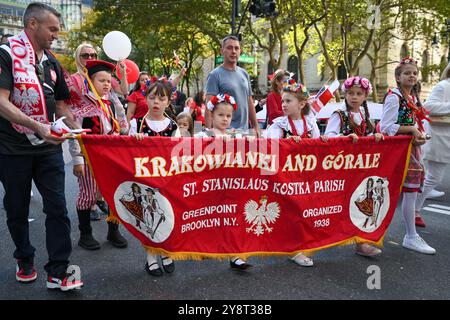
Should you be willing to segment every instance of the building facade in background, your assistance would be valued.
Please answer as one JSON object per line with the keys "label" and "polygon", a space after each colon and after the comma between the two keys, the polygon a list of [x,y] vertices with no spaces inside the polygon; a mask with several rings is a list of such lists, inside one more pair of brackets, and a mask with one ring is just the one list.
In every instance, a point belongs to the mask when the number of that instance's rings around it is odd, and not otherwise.
{"label": "building facade in background", "polygon": [[[35,1],[27,0],[0,0],[0,35],[8,34],[17,35],[23,28],[23,14],[28,4],[32,2],[37,2],[44,3],[53,7],[61,13],[62,31],[69,31],[73,29],[78,28],[83,24],[83,16],[89,11],[92,6],[92,1],[70,0],[39,0]],[[64,53],[66,50],[66,43],[63,32],[61,37],[53,44],[54,51],[58,53]]]}

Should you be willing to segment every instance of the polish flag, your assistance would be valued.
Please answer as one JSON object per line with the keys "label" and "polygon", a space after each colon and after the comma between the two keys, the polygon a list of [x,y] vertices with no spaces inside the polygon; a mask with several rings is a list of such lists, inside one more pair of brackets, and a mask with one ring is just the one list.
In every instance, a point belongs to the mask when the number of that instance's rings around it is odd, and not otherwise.
{"label": "polish flag", "polygon": [[176,66],[180,65],[180,59],[175,50],[172,52],[174,53],[175,61]]}
{"label": "polish flag", "polygon": [[313,99],[311,106],[314,110],[315,112],[319,112],[321,108],[322,108],[331,100],[334,95],[335,91],[338,89],[340,84],[338,80],[333,81],[330,85],[326,85],[320,89]]}

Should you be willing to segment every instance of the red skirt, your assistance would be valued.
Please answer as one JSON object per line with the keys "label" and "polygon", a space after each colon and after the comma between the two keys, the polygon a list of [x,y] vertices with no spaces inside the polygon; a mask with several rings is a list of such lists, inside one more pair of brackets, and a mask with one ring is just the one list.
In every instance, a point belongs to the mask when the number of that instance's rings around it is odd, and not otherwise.
{"label": "red skirt", "polygon": [[422,188],[424,183],[425,177],[425,171],[424,166],[422,162],[422,152],[420,146],[415,146],[413,145],[411,149],[411,153],[408,168],[407,175],[403,185],[402,192],[422,192]]}
{"label": "red skirt", "polygon": [[361,212],[367,216],[371,217],[373,214],[373,199],[367,198],[361,201],[355,201],[355,204]]}

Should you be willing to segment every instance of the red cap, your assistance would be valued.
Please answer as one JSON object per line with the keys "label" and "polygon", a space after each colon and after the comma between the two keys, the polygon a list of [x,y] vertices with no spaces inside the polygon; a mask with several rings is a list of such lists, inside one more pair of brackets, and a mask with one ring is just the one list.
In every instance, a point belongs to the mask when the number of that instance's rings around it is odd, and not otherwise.
{"label": "red cap", "polygon": [[91,76],[96,73],[100,71],[102,71],[113,72],[115,68],[115,65],[111,63],[101,60],[90,60],[86,61],[86,67],[88,70],[88,75]]}

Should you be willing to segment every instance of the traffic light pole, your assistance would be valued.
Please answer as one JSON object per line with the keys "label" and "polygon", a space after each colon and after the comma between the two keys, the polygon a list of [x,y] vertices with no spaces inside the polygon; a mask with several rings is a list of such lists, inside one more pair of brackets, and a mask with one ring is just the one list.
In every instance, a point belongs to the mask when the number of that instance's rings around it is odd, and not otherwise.
{"label": "traffic light pole", "polygon": [[[275,8],[275,2],[270,0],[261,1],[255,0],[248,0],[247,4],[245,8],[240,15],[241,0],[232,0],[231,30],[231,34],[237,36],[241,39],[240,30],[242,26],[243,20],[246,15],[247,11],[249,11],[253,14],[258,17],[264,16],[265,17],[272,17],[278,15],[278,13]],[[239,24],[236,31],[236,21],[240,16]]]}
{"label": "traffic light pole", "polygon": [[[251,0],[249,0],[246,6],[241,14],[239,13],[241,5],[241,0],[232,0],[232,5],[231,26],[231,34],[240,37],[239,33],[242,26],[243,20],[251,4]],[[236,29],[236,26],[237,18],[238,20],[240,16],[240,18],[239,23]]]}
{"label": "traffic light pole", "polygon": [[238,15],[238,10],[237,10],[239,6],[239,1],[241,0],[232,0],[232,7],[231,24],[231,34],[234,35],[235,35],[235,29],[236,19]]}

